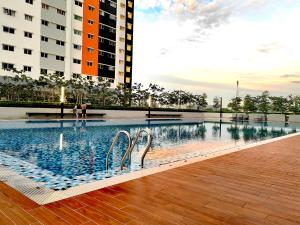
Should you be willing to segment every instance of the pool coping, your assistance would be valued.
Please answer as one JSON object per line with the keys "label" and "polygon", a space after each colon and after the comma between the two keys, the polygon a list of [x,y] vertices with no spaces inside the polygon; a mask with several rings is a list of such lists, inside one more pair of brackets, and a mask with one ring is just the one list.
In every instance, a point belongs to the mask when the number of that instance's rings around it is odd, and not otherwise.
{"label": "pool coping", "polygon": [[284,136],[266,140],[234,147],[217,151],[203,156],[200,156],[182,160],[177,162],[161,165],[157,167],[145,169],[124,174],[98,181],[96,181],[69,188],[70,189],[55,191],[46,187],[42,187],[41,183],[35,182],[3,166],[0,167],[0,177],[5,177],[3,182],[20,192],[30,199],[39,204],[43,205],[62,200],[110,186],[122,183],[147,176],[195,163],[209,159],[225,155],[263,145],[271,143],[292,137],[300,135],[300,133],[295,133]]}

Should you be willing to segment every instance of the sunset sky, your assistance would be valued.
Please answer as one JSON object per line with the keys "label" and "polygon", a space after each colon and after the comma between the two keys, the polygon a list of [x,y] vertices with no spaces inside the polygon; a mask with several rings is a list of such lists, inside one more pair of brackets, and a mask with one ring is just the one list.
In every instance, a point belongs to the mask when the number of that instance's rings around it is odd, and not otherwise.
{"label": "sunset sky", "polygon": [[146,84],[152,82],[163,86],[170,90],[177,89],[182,89],[196,93],[206,92],[210,97],[209,101],[215,96],[222,96],[228,100],[235,95],[236,80],[240,81],[240,92],[243,97],[247,93],[255,95],[265,90],[269,90],[274,95],[300,94],[300,31],[299,27],[300,15],[300,0],[294,0],[150,0],[135,0],[136,13],[135,18],[134,69],[134,82],[140,82]]}

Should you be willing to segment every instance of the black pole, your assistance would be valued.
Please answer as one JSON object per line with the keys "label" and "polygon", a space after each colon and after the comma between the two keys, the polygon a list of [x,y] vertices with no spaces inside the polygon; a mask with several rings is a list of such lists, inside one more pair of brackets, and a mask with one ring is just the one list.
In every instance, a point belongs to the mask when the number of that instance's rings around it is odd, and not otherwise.
{"label": "black pole", "polygon": [[61,113],[60,114],[61,118],[64,118],[64,104],[65,103],[61,102]]}
{"label": "black pole", "polygon": [[151,116],[151,109],[149,105],[148,110],[148,118],[152,117]]}
{"label": "black pole", "polygon": [[221,96],[220,99],[220,121],[222,121],[223,114],[222,109],[223,100]]}

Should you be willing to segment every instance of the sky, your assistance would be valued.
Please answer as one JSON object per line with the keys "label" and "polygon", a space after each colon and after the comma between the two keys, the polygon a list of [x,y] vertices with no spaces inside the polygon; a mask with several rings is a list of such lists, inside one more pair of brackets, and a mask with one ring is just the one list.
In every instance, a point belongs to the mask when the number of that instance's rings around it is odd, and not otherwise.
{"label": "sky", "polygon": [[300,94],[300,31],[299,27],[300,15],[300,0],[135,0],[134,48],[133,73],[133,82],[143,83],[146,87],[149,83],[157,83],[169,90],[179,89],[189,91],[196,94],[207,93],[210,101],[216,96],[221,96],[227,101],[235,96],[236,90],[236,81],[239,80],[241,97],[247,94],[256,95],[267,89],[272,95],[283,96]]}

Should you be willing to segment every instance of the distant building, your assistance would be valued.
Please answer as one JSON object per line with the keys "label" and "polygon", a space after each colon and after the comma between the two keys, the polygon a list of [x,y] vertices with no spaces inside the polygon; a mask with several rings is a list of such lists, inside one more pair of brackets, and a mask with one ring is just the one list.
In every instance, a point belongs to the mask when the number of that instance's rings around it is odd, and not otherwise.
{"label": "distant building", "polygon": [[57,72],[63,74],[68,80],[72,76],[86,76],[90,79],[95,80],[102,78],[107,79],[116,85],[121,83],[131,88],[132,80],[133,25],[134,7],[134,0],[0,0],[0,23],[1,27],[0,34],[0,75],[8,74],[2,69],[14,67],[19,70],[24,70],[26,74],[33,78],[37,78],[43,73],[52,73]]}

